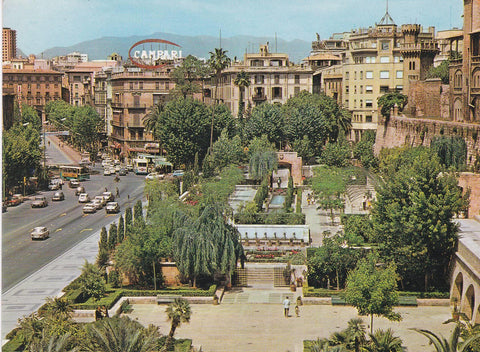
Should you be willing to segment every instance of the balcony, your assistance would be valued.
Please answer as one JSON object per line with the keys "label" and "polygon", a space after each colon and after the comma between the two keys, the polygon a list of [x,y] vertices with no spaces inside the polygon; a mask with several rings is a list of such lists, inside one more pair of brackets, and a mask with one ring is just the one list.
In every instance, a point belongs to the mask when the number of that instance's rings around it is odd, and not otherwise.
{"label": "balcony", "polygon": [[253,101],[263,101],[267,100],[267,99],[266,95],[262,94],[257,94],[259,95],[253,95],[252,98]]}
{"label": "balcony", "polygon": [[130,118],[128,122],[127,121],[127,126],[130,128],[144,128],[144,125],[142,119],[137,117],[133,117],[135,118]]}
{"label": "balcony", "polygon": [[125,127],[125,125],[123,121],[117,120],[111,120],[110,123],[112,126],[121,127]]}
{"label": "balcony", "polygon": [[137,103],[138,104],[132,103],[126,103],[128,104],[124,104],[124,107],[131,109],[145,109],[147,108],[147,104],[143,104]]}

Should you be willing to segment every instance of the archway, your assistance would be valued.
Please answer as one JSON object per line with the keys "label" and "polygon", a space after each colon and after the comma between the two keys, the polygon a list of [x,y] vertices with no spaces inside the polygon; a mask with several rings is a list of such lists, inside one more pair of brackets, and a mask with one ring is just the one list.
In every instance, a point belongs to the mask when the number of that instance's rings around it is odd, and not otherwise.
{"label": "archway", "polygon": [[451,295],[452,301],[459,305],[461,301],[463,289],[463,273],[459,272],[452,286],[452,291]]}
{"label": "archway", "polygon": [[465,294],[465,299],[463,312],[466,314],[469,319],[472,319],[474,311],[475,303],[475,294],[473,285],[470,285],[467,290]]}

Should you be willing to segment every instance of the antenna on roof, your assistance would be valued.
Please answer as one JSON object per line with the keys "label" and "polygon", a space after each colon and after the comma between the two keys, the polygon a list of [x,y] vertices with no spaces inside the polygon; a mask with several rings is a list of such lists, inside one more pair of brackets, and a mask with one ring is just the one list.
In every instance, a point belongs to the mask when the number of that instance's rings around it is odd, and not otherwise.
{"label": "antenna on roof", "polygon": [[221,37],[221,29],[220,27],[219,34],[219,42],[220,50],[222,48]]}
{"label": "antenna on roof", "polygon": [[275,53],[277,53],[277,34],[275,31]]}
{"label": "antenna on roof", "polygon": [[382,18],[379,23],[379,25],[384,25],[395,24],[394,20],[393,20],[388,11],[388,0],[386,0],[386,12],[384,16]]}

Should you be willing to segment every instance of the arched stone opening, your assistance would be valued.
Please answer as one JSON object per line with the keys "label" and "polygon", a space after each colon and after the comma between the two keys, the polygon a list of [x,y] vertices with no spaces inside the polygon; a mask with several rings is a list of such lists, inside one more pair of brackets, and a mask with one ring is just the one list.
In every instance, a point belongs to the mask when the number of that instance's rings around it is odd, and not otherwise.
{"label": "arched stone opening", "polygon": [[476,318],[474,323],[476,324],[480,324],[480,306],[479,304],[477,311]]}
{"label": "arched stone opening", "polygon": [[[273,171],[273,188],[285,188],[288,186],[288,182],[289,176],[293,175],[292,174],[292,164],[287,162],[283,162],[279,161],[277,171]],[[281,182],[279,183],[278,181],[280,178]]]}
{"label": "arched stone opening", "polygon": [[472,319],[474,311],[475,305],[475,294],[473,285],[470,285],[465,293],[464,306],[463,312],[466,314],[469,319]]}
{"label": "arched stone opening", "polygon": [[461,301],[463,289],[463,275],[460,271],[455,279],[452,289],[451,297],[453,302],[459,305]]}

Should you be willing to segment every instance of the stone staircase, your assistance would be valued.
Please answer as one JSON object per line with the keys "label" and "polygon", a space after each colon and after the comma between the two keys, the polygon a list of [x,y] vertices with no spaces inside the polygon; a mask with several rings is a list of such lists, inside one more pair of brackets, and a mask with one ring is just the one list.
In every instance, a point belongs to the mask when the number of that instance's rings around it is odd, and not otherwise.
{"label": "stone staircase", "polygon": [[247,285],[250,287],[269,287],[274,288],[274,267],[259,267],[257,268],[247,268]]}
{"label": "stone staircase", "polygon": [[233,279],[234,279],[233,284],[237,286],[260,288],[288,287],[288,283],[285,283],[285,281],[283,273],[285,265],[267,265],[263,266],[253,265],[254,266],[249,266],[244,269],[237,269]]}

